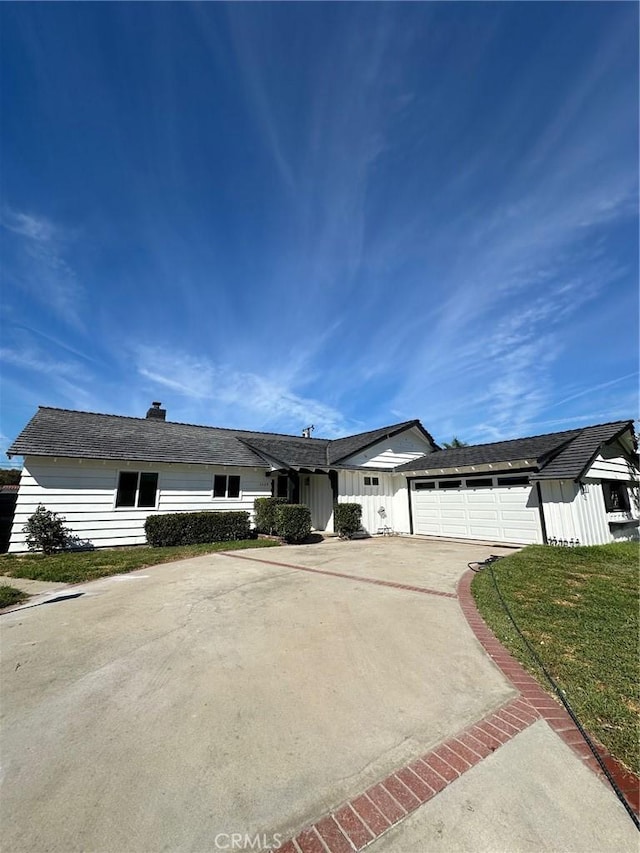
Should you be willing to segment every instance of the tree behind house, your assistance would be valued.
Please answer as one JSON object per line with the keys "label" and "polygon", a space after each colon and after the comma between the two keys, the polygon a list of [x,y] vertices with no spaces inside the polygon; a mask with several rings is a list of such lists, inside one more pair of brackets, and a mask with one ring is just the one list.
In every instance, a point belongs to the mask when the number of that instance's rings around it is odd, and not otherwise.
{"label": "tree behind house", "polygon": [[454,436],[450,442],[444,442],[442,446],[446,449],[456,448],[468,446],[467,442],[462,441],[455,436]]}

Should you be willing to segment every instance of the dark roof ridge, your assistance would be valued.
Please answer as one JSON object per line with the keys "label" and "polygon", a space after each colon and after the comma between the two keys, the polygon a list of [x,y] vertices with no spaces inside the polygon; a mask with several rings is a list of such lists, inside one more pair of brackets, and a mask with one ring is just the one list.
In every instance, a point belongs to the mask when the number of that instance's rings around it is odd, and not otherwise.
{"label": "dark roof ridge", "polygon": [[339,437],[335,439],[329,439],[332,441],[337,441],[343,438],[357,438],[372,433],[382,433],[395,430],[399,427],[406,426],[410,424],[414,425],[419,423],[419,419],[408,419],[410,420],[403,421],[388,425],[370,429],[361,432]]}
{"label": "dark roof ridge", "polygon": [[306,441],[310,440],[320,442],[329,442],[336,439],[320,438],[321,437],[307,439],[306,437],[291,434],[279,433],[257,430],[251,430],[192,423],[168,420],[161,420],[157,418],[150,418],[89,411],[49,406],[38,406],[39,409],[44,409],[54,411],[66,412],[74,414],[84,414],[108,418],[113,418],[145,422],[164,423],[186,426],[202,429],[209,429],[222,430],[233,433],[245,433],[251,435],[264,435],[280,437],[290,439],[298,439]]}
{"label": "dark roof ridge", "polygon": [[[629,424],[632,420],[629,419],[625,420],[621,420],[606,422],[598,424],[590,424],[572,429],[561,431],[522,436],[517,438],[498,440],[498,441],[464,445],[458,449],[464,449],[464,447],[471,447],[475,448],[484,447],[488,447],[499,444],[504,444],[532,439],[541,438],[552,436],[568,436],[575,433],[575,437],[586,429],[590,429],[594,427],[599,427],[617,424]],[[453,448],[443,448],[443,453]]]}

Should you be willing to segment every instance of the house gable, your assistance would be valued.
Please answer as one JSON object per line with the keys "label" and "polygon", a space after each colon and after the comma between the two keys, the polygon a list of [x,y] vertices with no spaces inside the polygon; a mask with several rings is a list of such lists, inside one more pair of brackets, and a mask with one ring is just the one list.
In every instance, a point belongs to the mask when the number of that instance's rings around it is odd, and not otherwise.
{"label": "house gable", "polygon": [[637,462],[634,458],[632,450],[629,446],[631,442],[622,440],[630,435],[629,431],[617,440],[604,445],[584,474],[584,478],[628,481],[637,481],[639,472]]}
{"label": "house gable", "polygon": [[340,461],[341,467],[364,467],[387,468],[392,469],[407,462],[425,456],[433,451],[433,444],[419,427],[415,424],[399,432],[388,436],[345,458]]}
{"label": "house gable", "polygon": [[609,445],[626,434],[632,435],[633,423],[629,421],[617,421],[583,428],[578,435],[548,462],[544,463],[535,479],[569,479],[578,482],[583,478],[605,446]]}

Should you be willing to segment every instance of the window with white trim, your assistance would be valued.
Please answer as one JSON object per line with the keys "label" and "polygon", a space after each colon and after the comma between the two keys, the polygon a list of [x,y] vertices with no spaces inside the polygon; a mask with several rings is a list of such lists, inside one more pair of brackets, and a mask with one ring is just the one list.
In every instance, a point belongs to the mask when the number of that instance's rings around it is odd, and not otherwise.
{"label": "window with white trim", "polygon": [[364,485],[367,486],[378,486],[379,484],[379,478],[377,477],[365,476],[364,479]]}
{"label": "window with white trim", "polygon": [[155,508],[157,500],[158,478],[158,473],[129,471],[120,471],[119,476],[115,504],[116,508],[136,507],[141,508]]}
{"label": "window with white trim", "polygon": [[214,475],[213,494],[213,498],[229,498],[236,499],[240,497],[240,476],[236,475],[219,475]]}

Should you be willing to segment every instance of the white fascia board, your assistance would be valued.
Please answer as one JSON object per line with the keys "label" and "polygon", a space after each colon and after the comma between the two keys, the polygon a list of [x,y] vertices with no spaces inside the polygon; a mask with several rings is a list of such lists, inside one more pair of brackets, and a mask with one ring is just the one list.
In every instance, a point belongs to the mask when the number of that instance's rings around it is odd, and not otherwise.
{"label": "white fascia board", "polygon": [[435,477],[456,474],[466,475],[473,474],[480,474],[490,472],[498,472],[502,473],[511,470],[520,470],[524,468],[537,468],[536,460],[526,459],[524,460],[514,460],[507,462],[490,463],[444,468],[425,468],[420,470],[399,472],[409,476],[418,476]]}

